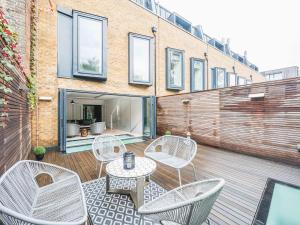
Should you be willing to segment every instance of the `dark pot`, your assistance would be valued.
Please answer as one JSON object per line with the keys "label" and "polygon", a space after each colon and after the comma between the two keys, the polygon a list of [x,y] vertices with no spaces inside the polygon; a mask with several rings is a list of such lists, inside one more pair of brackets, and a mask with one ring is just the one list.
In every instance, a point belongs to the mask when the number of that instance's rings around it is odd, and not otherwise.
{"label": "dark pot", "polygon": [[36,155],[36,160],[39,161],[43,160],[44,156],[44,154],[40,154],[42,155]]}

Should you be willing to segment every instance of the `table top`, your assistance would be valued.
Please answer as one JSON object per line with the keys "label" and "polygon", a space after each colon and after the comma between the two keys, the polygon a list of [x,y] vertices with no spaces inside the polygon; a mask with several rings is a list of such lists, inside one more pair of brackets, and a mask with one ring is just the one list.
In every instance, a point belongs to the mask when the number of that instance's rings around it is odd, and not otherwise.
{"label": "table top", "polygon": [[125,170],[123,167],[123,158],[118,159],[111,162],[106,166],[106,170],[107,174],[115,177],[126,178],[135,178],[145,176],[147,176],[151,174],[155,171],[156,167],[156,163],[152,160],[148,158],[142,157],[135,157],[135,168],[130,170]]}

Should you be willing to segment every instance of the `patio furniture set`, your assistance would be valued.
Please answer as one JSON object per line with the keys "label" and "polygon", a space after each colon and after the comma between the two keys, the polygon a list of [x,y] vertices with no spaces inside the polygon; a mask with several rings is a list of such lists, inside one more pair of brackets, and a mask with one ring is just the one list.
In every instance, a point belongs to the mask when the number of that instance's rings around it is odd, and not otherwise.
{"label": "patio furniture set", "polygon": [[67,123],[67,137],[74,137],[79,135],[79,134],[84,137],[85,136],[87,136],[89,132],[93,135],[99,135],[103,133],[106,129],[106,125],[105,122],[96,122],[89,125],[81,125],[74,123]]}
{"label": "patio furniture set", "polygon": [[[106,164],[106,192],[130,195],[137,211],[141,215],[140,223],[143,217],[149,218],[153,221],[166,225],[199,225],[206,221],[215,201],[226,182],[222,179],[213,179],[202,181],[197,181],[182,186],[180,169],[189,165],[193,166],[195,180],[197,180],[195,166],[191,163],[197,152],[197,144],[193,139],[169,135],[163,136],[152,142],[145,150],[145,157],[135,157],[135,168],[129,170],[124,167],[122,155],[127,151],[125,145],[116,136],[100,135],[93,141],[93,153],[97,160],[97,168],[100,163],[99,174],[100,179],[103,164]],[[18,162],[0,178],[0,220],[6,225],[16,224],[67,225],[87,224],[87,208],[79,176],[74,172],[51,164],[26,160]],[[150,181],[150,177],[157,168],[156,162],[172,167],[178,171],[179,181],[180,186],[151,201],[144,204],[144,188]],[[125,190],[111,187],[111,179],[128,179],[135,180],[135,188],[131,190]],[[48,185],[40,188],[36,178],[42,174],[50,175],[52,182]]]}

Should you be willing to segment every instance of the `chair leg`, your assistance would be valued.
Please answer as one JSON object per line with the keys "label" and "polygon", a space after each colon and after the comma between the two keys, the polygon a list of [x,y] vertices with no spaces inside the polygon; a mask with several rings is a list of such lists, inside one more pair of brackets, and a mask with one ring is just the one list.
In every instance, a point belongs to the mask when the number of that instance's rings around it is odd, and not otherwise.
{"label": "chair leg", "polygon": [[207,217],[207,224],[210,225],[210,221]]}
{"label": "chair leg", "polygon": [[181,177],[180,169],[178,169],[179,182],[180,186],[182,186]]}
{"label": "chair leg", "polygon": [[101,175],[102,170],[103,162],[101,162],[100,167],[98,178],[98,180],[101,176]]}
{"label": "chair leg", "polygon": [[193,163],[191,163],[192,167],[193,167],[194,177],[195,181],[199,180],[197,178],[196,171],[195,167]]}

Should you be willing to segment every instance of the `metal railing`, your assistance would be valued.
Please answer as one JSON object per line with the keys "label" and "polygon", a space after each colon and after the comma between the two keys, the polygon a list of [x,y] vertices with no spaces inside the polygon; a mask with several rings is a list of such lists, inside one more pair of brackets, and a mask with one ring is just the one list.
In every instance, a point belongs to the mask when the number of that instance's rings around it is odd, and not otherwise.
{"label": "metal railing", "polygon": [[194,36],[217,49],[223,53],[240,62],[252,69],[256,71],[258,71],[258,67],[244,59],[244,57],[232,51],[226,51],[226,47],[222,48],[215,45],[214,42],[215,39],[206,34],[201,30],[202,34],[198,34],[198,32],[195,32],[196,27],[192,26],[191,32],[183,28],[180,24],[176,24],[171,18],[174,13],[173,13],[167,9],[157,3],[154,2],[154,0],[129,0],[138,4],[144,8],[151,11],[163,19],[168,21],[172,23],[178,27],[185,30],[190,33]]}

